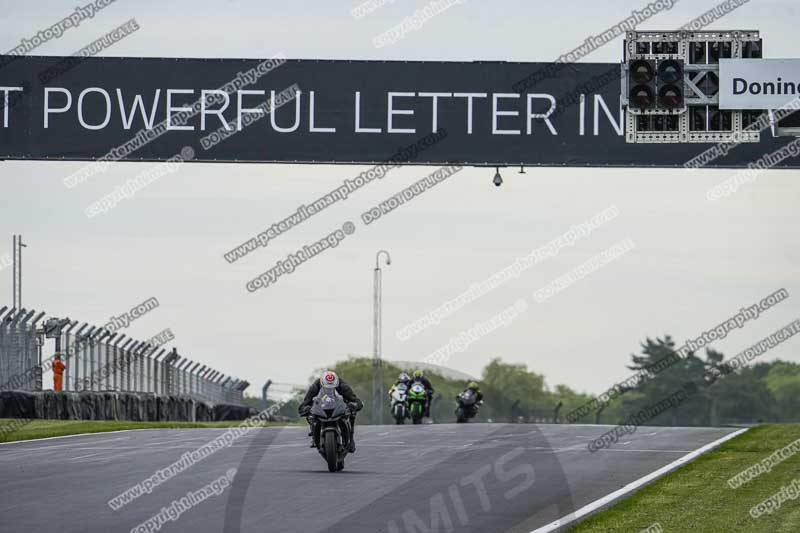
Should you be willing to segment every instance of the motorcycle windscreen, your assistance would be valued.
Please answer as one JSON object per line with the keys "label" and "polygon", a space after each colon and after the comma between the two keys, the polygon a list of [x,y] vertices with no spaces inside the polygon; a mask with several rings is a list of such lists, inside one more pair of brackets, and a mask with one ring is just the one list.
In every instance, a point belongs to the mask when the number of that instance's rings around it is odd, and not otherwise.
{"label": "motorcycle windscreen", "polygon": [[323,387],[314,399],[311,412],[312,414],[321,418],[329,418],[333,416],[339,402],[344,403],[340,395],[336,392],[335,388]]}
{"label": "motorcycle windscreen", "polygon": [[320,407],[323,411],[326,418],[330,418],[343,415],[346,409],[346,403],[342,397],[335,388],[329,387],[323,387],[318,395]]}

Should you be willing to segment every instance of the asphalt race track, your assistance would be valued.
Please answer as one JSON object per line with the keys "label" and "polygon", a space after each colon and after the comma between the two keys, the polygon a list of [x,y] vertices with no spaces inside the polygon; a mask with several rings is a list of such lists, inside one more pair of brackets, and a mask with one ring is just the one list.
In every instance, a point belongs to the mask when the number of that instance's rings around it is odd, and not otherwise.
{"label": "asphalt race track", "polygon": [[107,501],[223,433],[226,429],[146,430],[89,435],[0,445],[0,532],[128,532],[190,492],[195,491],[237,468],[233,483],[222,492],[184,510],[174,521],[151,522],[149,531],[205,533],[345,531],[355,533],[430,531],[519,532],[527,533],[592,502],[735,430],[720,428],[679,428],[641,427],[608,449],[590,453],[586,444],[609,430],[609,426],[568,425],[446,424],[441,425],[357,427],[358,452],[347,457],[344,472],[329,474],[321,456],[308,446],[305,427],[276,427],[256,429],[114,512]]}

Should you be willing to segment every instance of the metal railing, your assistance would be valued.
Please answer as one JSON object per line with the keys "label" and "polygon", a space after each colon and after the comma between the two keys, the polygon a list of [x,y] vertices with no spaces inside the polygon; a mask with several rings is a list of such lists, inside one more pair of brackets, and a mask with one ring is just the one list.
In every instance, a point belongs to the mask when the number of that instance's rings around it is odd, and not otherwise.
{"label": "metal railing", "polygon": [[1,307],[0,312],[0,390],[42,390],[42,373],[52,368],[53,357],[42,362],[42,349],[46,338],[54,338],[66,366],[63,385],[65,391],[112,391],[148,393],[189,397],[211,403],[243,403],[244,390],[250,385],[247,381],[236,379],[180,355],[175,347],[169,350],[85,323],[65,319],[55,319],[56,327],[52,326],[53,319],[46,321],[47,327],[37,328],[37,324],[45,315],[44,311],[35,316],[35,311],[18,310]]}

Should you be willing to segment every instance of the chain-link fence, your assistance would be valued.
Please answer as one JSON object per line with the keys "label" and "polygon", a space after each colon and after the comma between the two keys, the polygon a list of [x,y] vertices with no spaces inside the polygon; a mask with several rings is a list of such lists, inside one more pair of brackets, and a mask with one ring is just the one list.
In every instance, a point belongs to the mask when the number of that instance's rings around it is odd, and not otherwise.
{"label": "chain-link fence", "polygon": [[42,373],[53,367],[53,356],[42,361],[42,348],[47,338],[53,338],[64,363],[63,386],[65,391],[115,391],[149,393],[160,395],[184,396],[211,403],[243,403],[244,390],[249,386],[248,382],[230,377],[208,366],[179,355],[176,347],[171,350],[128,337],[124,334],[72,320],[52,318],[45,321],[41,327],[36,326],[46,314],[2,307],[0,311],[0,390],[42,390]]}
{"label": "chain-link fence", "polygon": [[44,312],[35,317],[35,311],[8,312],[3,318],[6,307],[1,307],[0,312],[0,390],[41,390],[42,384],[42,374],[40,364],[41,343],[36,331],[36,324],[43,317]]}

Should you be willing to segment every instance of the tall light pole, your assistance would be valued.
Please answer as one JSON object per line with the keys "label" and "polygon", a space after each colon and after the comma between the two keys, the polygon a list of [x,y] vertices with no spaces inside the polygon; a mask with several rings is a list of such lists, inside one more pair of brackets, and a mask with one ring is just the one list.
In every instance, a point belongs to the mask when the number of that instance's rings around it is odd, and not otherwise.
{"label": "tall light pole", "polygon": [[12,292],[13,307],[17,309],[22,309],[22,248],[28,245],[23,244],[21,235],[13,235],[13,242],[12,246],[13,260],[12,277],[13,275]]}
{"label": "tall light pole", "polygon": [[373,332],[373,408],[372,419],[374,423],[383,424],[383,411],[382,407],[383,399],[383,386],[381,356],[382,349],[381,340],[382,320],[381,316],[382,308],[382,272],[380,266],[380,257],[385,254],[387,266],[391,264],[390,254],[384,250],[377,251],[374,272],[374,309]]}

